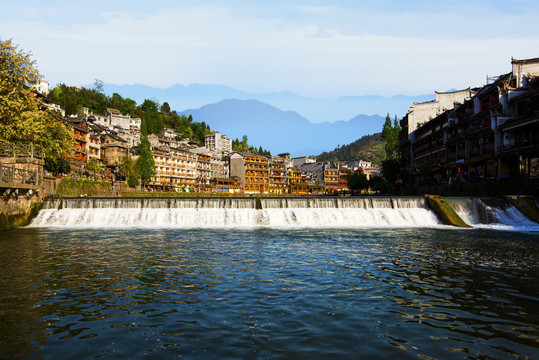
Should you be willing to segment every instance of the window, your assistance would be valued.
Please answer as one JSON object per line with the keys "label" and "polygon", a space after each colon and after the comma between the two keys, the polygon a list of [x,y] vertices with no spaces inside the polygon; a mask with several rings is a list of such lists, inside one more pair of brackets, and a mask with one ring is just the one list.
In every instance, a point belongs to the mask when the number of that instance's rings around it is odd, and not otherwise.
{"label": "window", "polygon": [[530,177],[534,178],[538,178],[539,176],[539,158],[531,158],[530,161]]}

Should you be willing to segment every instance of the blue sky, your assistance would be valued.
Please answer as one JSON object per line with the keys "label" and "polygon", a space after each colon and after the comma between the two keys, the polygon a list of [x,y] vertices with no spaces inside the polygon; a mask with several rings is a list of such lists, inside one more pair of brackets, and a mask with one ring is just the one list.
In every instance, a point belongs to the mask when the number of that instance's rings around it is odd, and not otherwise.
{"label": "blue sky", "polygon": [[24,50],[31,51],[41,73],[53,86],[60,82],[72,85],[92,84],[96,77],[107,83],[124,84],[143,84],[164,88],[177,83],[188,85],[192,83],[221,84],[252,92],[291,91],[300,95],[325,98],[349,95],[365,95],[428,94],[434,91],[483,85],[486,77],[509,72],[511,56],[517,59],[539,57],[539,6],[537,1],[472,1],[404,1],[400,0],[358,1],[337,0],[333,1],[248,1],[244,0],[226,1],[72,1],[0,0],[0,38],[11,39]]}

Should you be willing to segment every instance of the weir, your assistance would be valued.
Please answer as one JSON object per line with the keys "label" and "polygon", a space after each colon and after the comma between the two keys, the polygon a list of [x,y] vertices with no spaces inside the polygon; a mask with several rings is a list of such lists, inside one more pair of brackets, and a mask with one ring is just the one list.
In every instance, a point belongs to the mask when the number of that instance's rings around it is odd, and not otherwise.
{"label": "weir", "polygon": [[428,209],[424,198],[420,197],[399,198],[395,197],[242,197],[212,198],[208,197],[190,198],[54,198],[45,199],[42,209],[31,225],[37,227],[176,227],[184,228],[195,227],[356,227],[410,227],[441,226],[433,212]]}
{"label": "weir", "polygon": [[473,226],[488,225],[507,225],[520,228],[538,229],[539,225],[529,219],[506,200],[501,198],[445,198],[458,215],[467,223]]}
{"label": "weir", "polygon": [[199,209],[256,209],[256,202],[258,198],[263,209],[306,208],[353,208],[370,209],[383,208],[387,209],[412,208],[427,208],[424,198],[420,197],[292,197],[264,197],[260,198],[250,197],[203,197],[181,198],[150,198],[146,197],[134,198],[100,197],[51,197],[46,199],[43,204],[43,209],[99,209],[112,208],[119,209],[140,208],[161,209],[165,208],[182,209],[188,208]]}
{"label": "weir", "polygon": [[[158,198],[51,197],[44,201],[43,208],[29,226],[38,227],[161,227],[184,228],[227,227],[269,227],[350,228],[409,227],[439,227],[443,226],[435,214],[428,208],[424,197],[227,197]],[[461,198],[447,198],[448,202],[467,223],[473,226],[487,226],[495,224],[533,228],[538,226],[507,203],[489,203],[479,199]]]}

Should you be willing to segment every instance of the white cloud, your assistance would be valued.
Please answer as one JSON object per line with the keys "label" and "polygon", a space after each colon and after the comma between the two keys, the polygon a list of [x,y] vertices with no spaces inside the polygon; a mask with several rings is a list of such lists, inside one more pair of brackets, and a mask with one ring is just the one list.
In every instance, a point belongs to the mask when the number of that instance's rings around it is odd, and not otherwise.
{"label": "white cloud", "polygon": [[[265,5],[264,12],[258,7],[231,7],[208,3],[203,5],[179,6],[174,3],[167,8],[157,8],[145,11],[113,9],[95,10],[89,17],[69,17],[63,22],[48,22],[46,18],[1,18],[3,38],[13,38],[23,49],[32,51],[42,73],[54,84],[59,81],[74,84],[89,84],[96,77],[110,83],[140,83],[164,87],[179,83],[220,83],[249,91],[267,91],[290,90],[301,94],[320,97],[341,95],[419,93],[481,85],[486,75],[493,75],[509,71],[510,57],[525,58],[538,56],[532,52],[539,47],[539,31],[532,25],[533,11],[506,16],[498,11],[491,10],[466,12],[471,7],[450,8],[442,13],[430,8],[396,12],[382,10],[376,7],[299,6],[285,3]],[[70,14],[77,13],[76,9],[69,9]]]}

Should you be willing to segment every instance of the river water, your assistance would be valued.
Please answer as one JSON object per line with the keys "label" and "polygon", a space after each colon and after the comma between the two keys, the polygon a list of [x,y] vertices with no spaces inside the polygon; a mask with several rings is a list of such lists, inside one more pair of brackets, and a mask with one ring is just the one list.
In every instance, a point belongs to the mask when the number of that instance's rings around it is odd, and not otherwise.
{"label": "river water", "polygon": [[26,228],[0,234],[0,358],[86,358],[317,359],[388,359],[539,358],[539,234],[481,228],[461,230],[441,226],[436,228],[420,227],[341,229],[337,228],[143,228]]}

